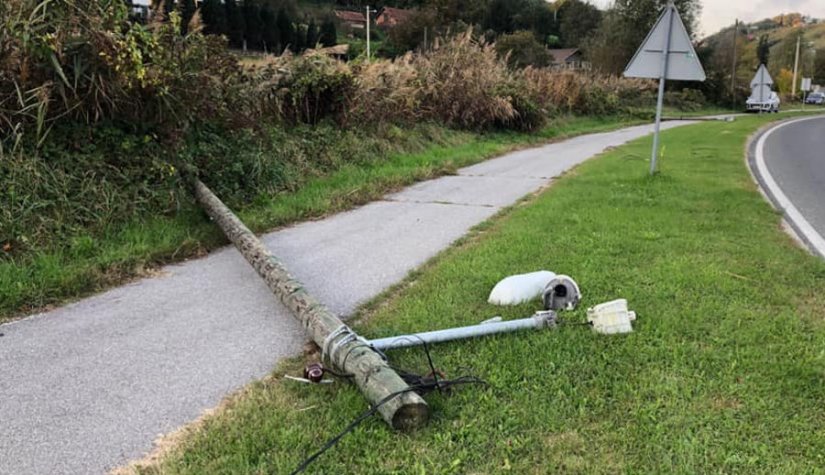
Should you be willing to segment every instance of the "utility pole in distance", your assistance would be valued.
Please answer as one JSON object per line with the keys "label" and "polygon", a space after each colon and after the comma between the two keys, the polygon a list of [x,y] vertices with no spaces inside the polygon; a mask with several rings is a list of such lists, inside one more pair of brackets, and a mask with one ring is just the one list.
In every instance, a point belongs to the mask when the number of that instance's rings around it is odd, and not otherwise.
{"label": "utility pole in distance", "polygon": [[731,76],[731,93],[732,109],[736,110],[736,105],[735,82],[736,78],[737,56],[737,47],[738,25],[738,19],[736,19],[734,28],[733,33],[733,60]]}
{"label": "utility pole in distance", "polygon": [[371,10],[369,4],[366,7],[366,14],[365,18],[366,22],[366,49],[367,61],[369,62],[371,58],[370,43],[370,25],[371,21],[370,17],[372,12],[377,12],[377,10]]}
{"label": "utility pole in distance", "polygon": [[801,39],[802,35],[800,35],[797,39],[796,49],[795,54],[794,69],[793,73],[792,96],[795,101],[796,98],[797,84],[798,72],[798,68],[800,48]]}

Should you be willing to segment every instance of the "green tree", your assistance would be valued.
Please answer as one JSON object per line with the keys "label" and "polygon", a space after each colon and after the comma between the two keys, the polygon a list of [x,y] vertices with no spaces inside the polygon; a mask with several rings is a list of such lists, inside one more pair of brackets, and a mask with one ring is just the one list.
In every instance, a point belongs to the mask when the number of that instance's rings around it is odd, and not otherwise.
{"label": "green tree", "polygon": [[281,48],[295,50],[295,46],[293,43],[295,35],[295,30],[291,18],[285,9],[281,9],[278,14],[276,20],[276,24],[279,34],[279,39]]}
{"label": "green tree", "polygon": [[195,4],[195,0],[179,0],[177,7],[179,12],[181,16],[181,35],[187,35],[189,28],[189,24],[196,12],[197,8]]}
{"label": "green tree", "polygon": [[[558,24],[555,20],[553,11],[550,5],[544,0],[490,0],[487,4],[486,12],[483,18],[482,25],[485,29],[490,30],[498,34],[505,33],[511,33],[517,30],[529,30],[535,33],[535,37],[544,39],[552,35],[559,36]],[[463,17],[463,21],[472,23],[469,18]]]}
{"label": "green tree", "polygon": [[820,84],[825,84],[825,49],[818,49],[815,54],[812,78],[813,76],[813,82]]}
{"label": "green tree", "polygon": [[227,33],[229,40],[230,46],[237,48],[242,47],[246,28],[243,15],[235,0],[225,0],[226,17],[227,21]]}
{"label": "green tree", "polygon": [[306,35],[305,44],[307,48],[315,48],[319,41],[319,31],[314,19],[311,19],[307,27]]}
{"label": "green tree", "polygon": [[[636,41],[637,45],[641,43],[660,15],[663,8],[670,0],[615,0],[614,8],[624,20],[624,27],[635,34],[629,35]],[[693,36],[698,17],[701,12],[701,0],[673,0],[689,34]]]}
{"label": "green tree", "polygon": [[262,50],[262,23],[260,13],[260,8],[256,2],[249,0],[245,0],[241,8],[245,26],[244,38],[246,41],[247,48],[255,50]]}
{"label": "green tree", "polygon": [[279,34],[276,23],[276,16],[270,7],[264,6],[261,10],[262,39],[265,50],[272,53],[280,53],[280,41]]}
{"label": "green tree", "polygon": [[449,25],[459,21],[469,24],[482,24],[487,16],[489,0],[480,1],[478,0],[428,0],[425,4],[425,8],[430,8],[435,10],[442,25]]}
{"label": "green tree", "polygon": [[[594,66],[605,72],[617,74],[624,70],[627,63],[638,48],[660,15],[667,0],[616,0],[613,7],[602,15],[603,19],[594,35],[583,43],[583,47]],[[676,0],[674,1],[689,35],[693,34],[697,17],[701,10],[700,0]]]}
{"label": "green tree", "polygon": [[388,30],[387,35],[389,44],[395,54],[402,54],[408,51],[414,50],[424,43],[426,37],[428,43],[432,44],[434,39],[438,34],[440,25],[438,13],[435,9],[429,8],[414,11],[405,21]]}
{"label": "green tree", "polygon": [[495,44],[495,49],[500,56],[508,55],[508,63],[514,67],[524,67],[530,65],[541,67],[551,64],[551,56],[545,45],[537,40],[533,32],[526,30],[521,30],[510,34],[506,34],[499,36]]}
{"label": "green tree", "polygon": [[801,29],[796,29],[781,40],[773,50],[772,59],[773,66],[779,68],[784,67],[792,70],[795,60],[797,41],[800,41],[804,46],[804,31]]}
{"label": "green tree", "polygon": [[161,12],[164,20],[168,20],[170,13],[175,10],[175,0],[151,0],[151,10],[154,12]]}
{"label": "green tree", "polygon": [[523,29],[529,29],[533,31],[536,37],[545,40],[550,36],[559,36],[559,26],[554,19],[554,14],[549,4],[543,0],[529,2],[527,13],[527,18],[519,17],[518,20],[524,24]]}
{"label": "green tree", "polygon": [[337,33],[334,21],[331,19],[326,19],[322,24],[320,30],[319,38],[319,42],[325,47],[329,47],[337,45]]}
{"label": "green tree", "polygon": [[586,3],[580,0],[570,0],[561,7],[558,14],[559,18],[559,28],[562,44],[568,47],[581,47],[585,41],[600,26],[602,19],[602,11],[590,3]]}
{"label": "green tree", "polygon": [[294,45],[294,52],[300,52],[306,50],[306,31],[302,24],[295,24],[294,27],[293,38],[290,44]]}
{"label": "green tree", "polygon": [[484,22],[485,28],[495,31],[497,33],[510,33],[515,30],[514,14],[518,11],[520,0],[492,0],[489,5]]}
{"label": "green tree", "polygon": [[170,13],[175,10],[175,6],[176,6],[175,0],[161,0],[162,6],[163,6],[164,18],[168,20],[169,16]]}
{"label": "green tree", "polygon": [[204,25],[204,31],[206,34],[221,35],[226,35],[227,33],[226,10],[220,0],[204,0],[201,6],[201,14]]}
{"label": "green tree", "polygon": [[758,62],[767,66],[769,62],[770,56],[770,43],[767,35],[760,36],[756,51],[757,55]]}

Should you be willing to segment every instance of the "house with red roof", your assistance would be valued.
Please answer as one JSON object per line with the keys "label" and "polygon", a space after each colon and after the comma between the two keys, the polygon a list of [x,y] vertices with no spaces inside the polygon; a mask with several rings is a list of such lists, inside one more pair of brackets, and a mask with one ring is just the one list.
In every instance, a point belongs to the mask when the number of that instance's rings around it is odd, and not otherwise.
{"label": "house with red roof", "polygon": [[376,25],[383,28],[390,28],[402,23],[408,19],[415,12],[412,10],[402,9],[390,7],[383,7],[374,21]]}
{"label": "house with red roof", "polygon": [[334,14],[337,20],[341,23],[355,29],[363,29],[366,25],[366,19],[364,13],[355,11],[345,10],[334,10]]}
{"label": "house with red roof", "polygon": [[576,48],[567,48],[565,49],[550,49],[548,50],[553,59],[553,68],[558,69],[578,69],[591,70],[591,65],[589,62],[585,61],[582,52]]}

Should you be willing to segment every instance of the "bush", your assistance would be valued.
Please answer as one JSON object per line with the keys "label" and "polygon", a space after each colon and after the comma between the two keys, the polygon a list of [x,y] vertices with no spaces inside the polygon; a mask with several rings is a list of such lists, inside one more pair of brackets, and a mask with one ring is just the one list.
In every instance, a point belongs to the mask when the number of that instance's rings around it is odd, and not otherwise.
{"label": "bush", "polygon": [[517,80],[513,80],[499,88],[498,95],[508,98],[514,109],[515,113],[513,117],[508,120],[495,122],[499,128],[512,129],[523,131],[534,131],[546,124],[548,116],[547,112],[540,107],[528,93],[527,86],[521,81]]}
{"label": "bush", "polygon": [[0,134],[20,137],[27,133],[34,133],[40,141],[59,118],[87,124],[110,120],[133,123],[145,128],[167,131],[173,136],[200,117],[235,118],[237,111],[232,94],[241,78],[237,62],[228,54],[221,38],[199,35],[198,15],[194,16],[189,35],[181,36],[180,16],[172,12],[170,21],[146,26],[130,22],[125,2],[102,0],[77,0],[72,2],[28,1],[3,2],[0,13],[0,98]]}
{"label": "bush", "polygon": [[700,109],[706,105],[707,101],[704,95],[701,91],[694,89],[686,88],[680,91],[669,91],[665,93],[664,101],[665,105],[671,106],[683,111],[695,111]]}
{"label": "bush", "polygon": [[324,118],[340,119],[345,110],[346,103],[353,90],[353,76],[348,67],[342,63],[322,54],[312,51],[304,55],[296,58],[288,63],[288,73],[281,76],[282,80],[278,86],[282,100],[281,111],[284,118],[292,123],[317,124]]}
{"label": "bush", "polygon": [[599,84],[593,83],[589,83],[583,89],[583,95],[574,112],[585,115],[592,115],[601,116],[614,114],[620,111],[618,96],[613,92]]}
{"label": "bush", "polygon": [[384,123],[408,123],[421,118],[420,109],[420,98],[418,84],[418,73],[412,63],[412,55],[408,54],[391,61],[384,60],[358,64],[354,68],[354,89],[349,100],[349,111],[348,123],[354,124],[371,122]]}
{"label": "bush", "polygon": [[75,126],[57,128],[38,153],[7,154],[0,163],[0,243],[6,243],[15,250],[34,249],[47,242],[59,242],[79,233],[97,232],[146,212],[165,213],[178,209],[183,188],[179,186],[179,179],[174,167],[168,160],[169,154],[166,147],[153,136],[127,133],[104,123],[95,127]]}
{"label": "bush", "polygon": [[387,43],[391,46],[393,50],[403,52],[417,50],[424,42],[425,36],[429,35],[428,43],[431,43],[441,24],[437,11],[432,8],[423,8],[414,10],[405,21],[391,28],[387,32]]}
{"label": "bush", "polygon": [[420,150],[425,145],[445,142],[451,137],[439,129],[426,126],[407,127],[402,131],[395,127],[364,127],[348,130],[331,124],[305,125],[289,128],[267,126],[258,131],[247,129],[231,131],[219,126],[199,126],[190,130],[181,147],[172,149],[155,135],[135,135],[108,122],[94,126],[57,126],[39,153],[17,153],[0,161],[0,247],[7,246],[10,252],[0,252],[0,259],[39,249],[63,246],[79,235],[95,237],[125,224],[150,216],[176,213],[192,206],[192,198],[178,171],[182,166],[193,171],[232,208],[241,209],[261,197],[298,189],[310,177],[325,175],[349,163],[362,163],[383,159],[394,152]]}
{"label": "bush", "polygon": [[508,64],[512,67],[522,67],[531,66],[542,67],[549,66],[552,62],[552,57],[548,49],[536,39],[534,34],[530,31],[522,30],[510,34],[506,34],[499,36],[495,43],[495,48],[501,58],[507,58]]}
{"label": "bush", "polygon": [[573,113],[585,115],[604,115],[622,112],[626,109],[639,106],[640,101],[644,100],[656,86],[650,81],[570,71],[554,71],[549,69],[528,67],[521,72],[530,97],[549,114],[555,112]]}
{"label": "bush", "polygon": [[508,97],[496,93],[510,80],[511,74],[505,62],[497,56],[493,45],[480,43],[473,39],[472,32],[468,31],[455,37],[441,45],[436,45],[433,50],[415,57],[412,63],[418,75],[417,81],[422,112],[426,117],[439,120],[447,125],[475,129],[487,128],[497,123],[507,123],[515,117],[516,111]]}

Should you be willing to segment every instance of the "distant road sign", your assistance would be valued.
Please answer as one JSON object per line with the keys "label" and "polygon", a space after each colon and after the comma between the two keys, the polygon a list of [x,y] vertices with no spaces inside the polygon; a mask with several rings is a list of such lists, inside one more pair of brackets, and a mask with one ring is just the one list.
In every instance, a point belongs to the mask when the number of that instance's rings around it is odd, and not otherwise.
{"label": "distant road sign", "polygon": [[665,79],[672,80],[683,80],[704,81],[706,77],[704,70],[696,54],[689,36],[676,8],[673,4],[669,3],[665,8],[651,31],[631,60],[624,72],[624,76],[629,77],[657,79],[663,77],[662,64],[663,53],[667,48],[667,65],[664,72]]}
{"label": "distant road sign", "polygon": [[806,92],[811,91],[812,87],[812,79],[810,78],[802,78],[801,86],[801,90]]}
{"label": "distant road sign", "polygon": [[772,91],[771,87],[774,83],[764,63],[760,65],[755,75],[750,84],[751,90],[751,94],[748,100],[758,102],[760,114],[762,112],[765,102],[770,99]]}
{"label": "distant road sign", "polygon": [[774,84],[774,82],[769,73],[765,65],[766,64],[761,64],[750,84],[751,88],[758,86],[770,86]]}

